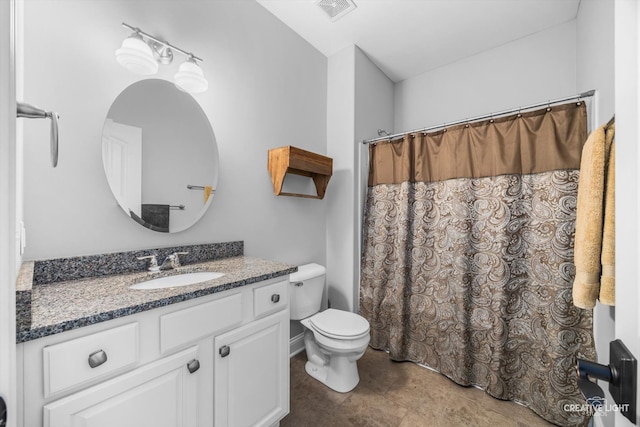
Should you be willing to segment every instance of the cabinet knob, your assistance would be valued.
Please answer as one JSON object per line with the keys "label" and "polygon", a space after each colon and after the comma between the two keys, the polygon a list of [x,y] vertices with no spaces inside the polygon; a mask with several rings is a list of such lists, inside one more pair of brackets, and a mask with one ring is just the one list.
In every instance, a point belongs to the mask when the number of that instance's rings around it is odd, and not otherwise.
{"label": "cabinet knob", "polygon": [[230,353],[230,347],[226,345],[221,347],[220,346],[219,353],[222,356],[220,357],[225,357],[229,355]]}
{"label": "cabinet knob", "polygon": [[278,303],[280,300],[280,295],[278,294],[273,294],[271,297],[271,301],[274,303]]}
{"label": "cabinet knob", "polygon": [[91,368],[95,368],[103,364],[107,361],[107,354],[101,349],[89,355],[88,360],[88,362]]}
{"label": "cabinet knob", "polygon": [[187,367],[190,373],[192,374],[198,370],[200,368],[200,364],[198,360],[196,359],[194,359],[187,363]]}

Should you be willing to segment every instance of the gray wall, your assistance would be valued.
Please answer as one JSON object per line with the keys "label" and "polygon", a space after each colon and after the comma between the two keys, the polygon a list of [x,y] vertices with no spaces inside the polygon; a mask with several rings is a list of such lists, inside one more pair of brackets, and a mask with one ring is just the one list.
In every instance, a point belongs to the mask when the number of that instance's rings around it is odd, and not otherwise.
{"label": "gray wall", "polygon": [[[583,0],[580,5],[577,21],[577,67],[576,71],[577,87],[578,92],[594,89],[598,91],[595,100],[593,121],[594,127],[605,123],[613,116],[615,99],[614,92],[614,2],[597,0]],[[599,362],[609,364],[609,342],[615,339],[615,308],[602,305],[598,303],[594,309],[594,335]],[[614,414],[605,412],[599,419],[605,426],[614,426]],[[604,388],[608,402],[612,402],[608,389]]]}
{"label": "gray wall", "polygon": [[395,101],[395,127],[397,132],[435,125],[561,97],[576,94],[576,21],[566,23],[447,65],[396,84]]}
{"label": "gray wall", "polygon": [[334,157],[334,174],[332,178],[333,189],[327,196],[330,203],[327,213],[327,225],[326,229],[327,241],[327,289],[328,299],[332,307],[344,310],[354,310],[353,292],[356,287],[354,280],[353,238],[354,234],[353,223],[354,214],[353,207],[354,195],[353,190],[355,162],[354,157],[355,133],[354,129],[355,113],[355,58],[356,46],[350,46],[328,58],[328,82],[327,149],[330,156]]}
{"label": "gray wall", "polygon": [[[267,168],[267,149],[286,145],[293,145],[322,154],[326,152],[327,59],[254,1],[138,1],[26,0],[24,8],[24,100],[60,114],[60,160],[57,170],[48,165],[48,122],[33,120],[25,128],[25,220],[27,231],[26,259],[52,258],[182,244],[244,240],[246,254],[297,264],[312,262],[325,263],[325,214],[327,201],[274,196]],[[210,120],[217,140],[220,160],[218,187],[212,206],[201,220],[187,231],[169,235],[150,231],[131,221],[117,206],[104,176],[101,155],[101,133],[104,120],[113,100],[128,85],[143,78],[124,69],[116,62],[114,53],[129,32],[120,26],[123,21],[166,40],[203,58],[202,67],[210,85],[208,91],[194,96]],[[176,53],[173,65],[161,66],[160,74],[152,77],[171,81],[183,57]]]}
{"label": "gray wall", "polygon": [[377,129],[381,127],[390,130],[393,120],[393,82],[373,64],[357,46],[350,46],[329,58],[328,77],[328,133],[327,148],[329,155],[334,157],[334,165],[333,190],[328,194],[329,208],[327,215],[327,268],[328,298],[333,307],[357,312],[358,304],[359,276],[359,246],[361,217],[362,209],[360,187],[362,169],[357,162],[364,148],[360,142],[365,139],[377,136]]}
{"label": "gray wall", "polygon": [[354,274],[354,309],[359,307],[359,289],[360,277],[361,237],[364,203],[366,193],[368,174],[368,145],[362,144],[363,140],[374,138],[378,136],[378,128],[393,133],[394,109],[393,101],[395,84],[358,48],[355,53],[355,165],[355,193],[354,252],[356,267]]}

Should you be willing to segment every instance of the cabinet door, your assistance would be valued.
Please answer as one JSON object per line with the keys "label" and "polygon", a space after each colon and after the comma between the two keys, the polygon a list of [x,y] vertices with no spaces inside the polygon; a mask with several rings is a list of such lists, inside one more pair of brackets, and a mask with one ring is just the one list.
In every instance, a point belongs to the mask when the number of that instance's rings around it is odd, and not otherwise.
{"label": "cabinet door", "polygon": [[44,408],[44,427],[111,427],[115,426],[128,427],[148,426],[161,427],[190,427],[196,425],[196,372],[190,374],[187,364],[197,357],[197,346],[186,350],[140,368],[47,405]]}
{"label": "cabinet door", "polygon": [[234,427],[267,426],[273,425],[289,412],[289,366],[288,351],[289,329],[289,315],[287,310],[253,322],[215,338],[215,427]]}

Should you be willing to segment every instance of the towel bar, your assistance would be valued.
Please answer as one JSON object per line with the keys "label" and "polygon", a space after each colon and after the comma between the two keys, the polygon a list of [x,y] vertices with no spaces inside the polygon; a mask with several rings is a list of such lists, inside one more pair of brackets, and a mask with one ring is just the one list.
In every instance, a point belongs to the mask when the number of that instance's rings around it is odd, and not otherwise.
{"label": "towel bar", "polygon": [[58,121],[59,117],[57,113],[41,109],[26,103],[17,102],[17,118],[47,118],[51,119],[51,134],[50,138],[51,158],[52,167],[56,168],[58,161]]}
{"label": "towel bar", "polygon": [[[187,185],[187,188],[191,190],[205,190],[206,187],[204,186],[191,185]],[[215,192],[215,190],[213,189],[210,191]]]}

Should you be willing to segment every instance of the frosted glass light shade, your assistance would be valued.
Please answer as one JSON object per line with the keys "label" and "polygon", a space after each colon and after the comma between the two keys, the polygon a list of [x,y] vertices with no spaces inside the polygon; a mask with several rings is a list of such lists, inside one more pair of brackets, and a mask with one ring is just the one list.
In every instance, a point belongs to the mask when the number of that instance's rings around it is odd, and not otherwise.
{"label": "frosted glass light shade", "polygon": [[144,75],[151,75],[157,73],[159,66],[153,55],[150,47],[138,34],[134,34],[124,40],[121,47],[116,52],[116,59],[121,65],[133,72]]}
{"label": "frosted glass light shade", "polygon": [[174,75],[175,83],[178,88],[190,93],[200,93],[205,92],[208,88],[208,82],[205,78],[202,69],[197,65],[193,59],[189,59],[180,65],[178,72]]}

